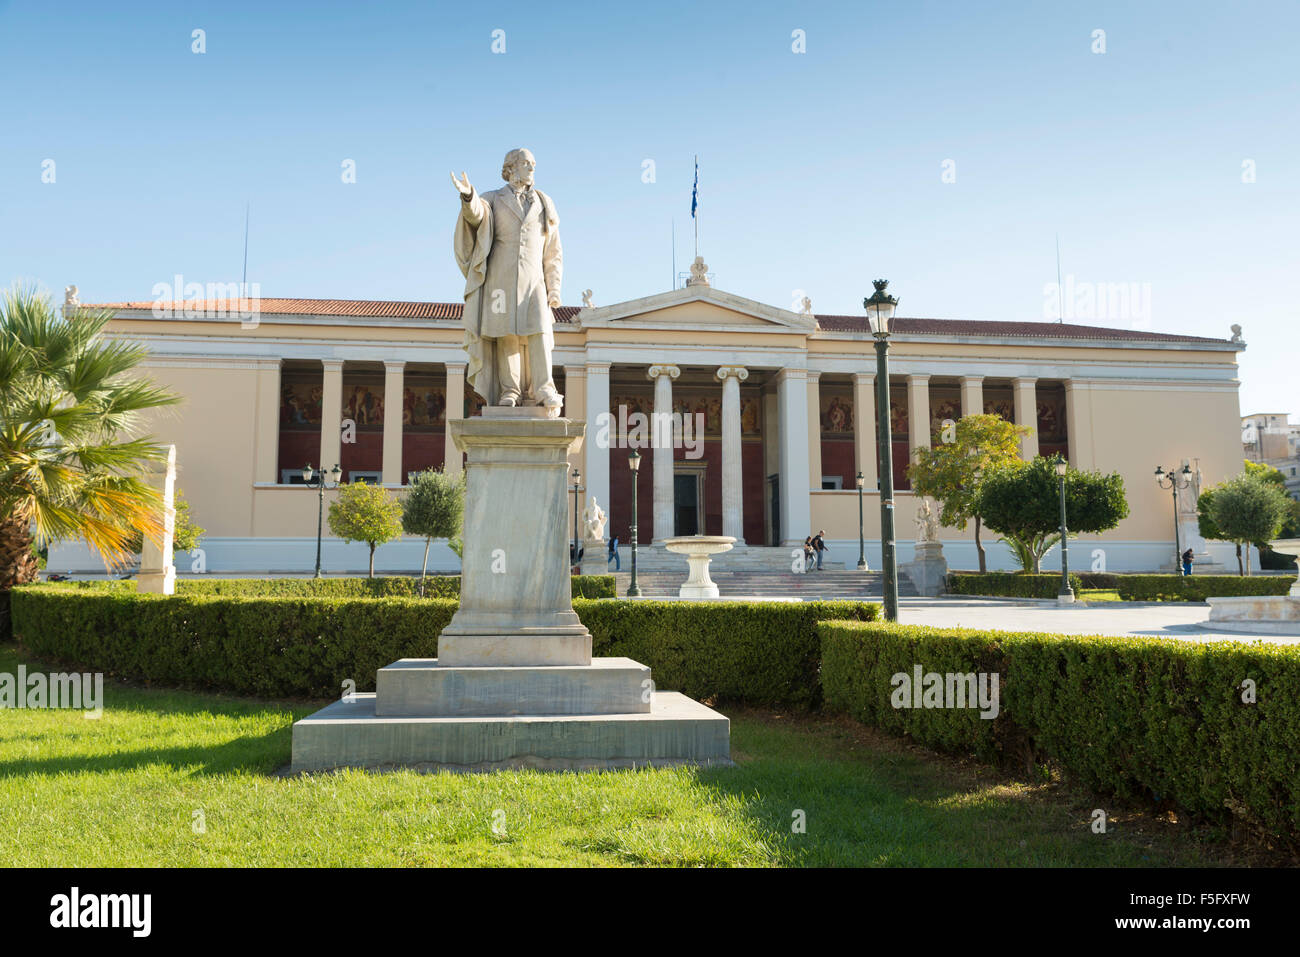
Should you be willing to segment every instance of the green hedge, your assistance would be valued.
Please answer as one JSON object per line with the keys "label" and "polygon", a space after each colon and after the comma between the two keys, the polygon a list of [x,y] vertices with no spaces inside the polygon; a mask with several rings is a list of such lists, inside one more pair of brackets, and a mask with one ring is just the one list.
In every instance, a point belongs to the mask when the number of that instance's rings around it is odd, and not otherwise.
{"label": "green hedge", "polygon": [[[1071,575],[1071,586],[1077,595],[1081,589],[1117,590],[1121,599],[1135,601],[1174,601],[1203,602],[1206,598],[1249,595],[1285,595],[1294,579],[1283,576],[1258,576],[1246,577],[1222,575],[1123,574],[1085,572]],[[1059,592],[1060,573],[1033,574],[1002,572],[985,573],[954,572],[949,574],[947,584],[949,594],[981,596],[1038,598],[1055,598]]]}
{"label": "green hedge", "polygon": [[[184,596],[313,597],[421,597],[421,580],[415,577],[401,576],[384,576],[373,578],[281,578],[259,579],[177,578],[176,593]],[[615,576],[611,575],[571,576],[571,595],[576,598],[616,598]],[[424,598],[459,598],[460,580],[459,575],[435,575],[424,579]],[[134,592],[137,584],[132,580],[100,580],[45,583],[51,587],[72,588],[95,591]]]}
{"label": "green hedge", "polygon": [[[981,573],[956,572],[948,574],[947,591],[951,594],[1053,599],[1059,594],[1061,577],[1059,573],[1042,573],[1038,574],[1001,572]],[[1077,594],[1082,585],[1078,575],[1070,574],[1071,586]]]}
{"label": "green hedge", "polygon": [[1115,589],[1122,599],[1137,601],[1176,601],[1203,602],[1206,598],[1257,595],[1286,595],[1294,579],[1286,576],[1256,576],[1246,577],[1227,575],[1121,574],[1082,573],[1080,577],[1085,588]]}
{"label": "green hedge", "polygon": [[[823,689],[826,707],[935,748],[975,753],[984,757],[1045,758],[1095,790],[1171,801],[1186,811],[1220,821],[1232,815],[1273,832],[1300,837],[1300,703],[1300,648],[1278,644],[1065,636],[838,622],[821,624]],[[1001,709],[996,719],[982,719],[974,709],[893,709],[890,700],[894,673],[912,674],[917,663],[927,672],[998,673]],[[1247,677],[1256,683],[1257,704],[1243,704],[1241,684]]]}
{"label": "green hedge", "polygon": [[[437,657],[437,636],[450,620],[458,604],[451,599],[206,596],[153,596],[120,590],[39,585],[14,590],[14,633],[35,655],[134,678],[272,697],[330,697],[339,693],[343,679],[355,680],[358,690],[373,690],[375,670],[403,657]],[[592,633],[594,655],[631,657],[651,667],[656,686],[700,699],[711,698],[770,706],[811,707],[819,702],[820,641],[815,624],[830,619],[874,620],[879,606],[858,602],[697,603],[576,599],[573,606]]]}

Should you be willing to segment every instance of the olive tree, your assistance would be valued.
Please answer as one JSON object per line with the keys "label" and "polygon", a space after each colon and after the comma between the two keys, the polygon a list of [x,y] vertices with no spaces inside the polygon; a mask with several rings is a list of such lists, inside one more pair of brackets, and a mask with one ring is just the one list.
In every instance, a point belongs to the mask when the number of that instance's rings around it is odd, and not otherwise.
{"label": "olive tree", "polygon": [[455,539],[460,535],[464,516],[465,485],[464,474],[450,475],[441,470],[430,469],[418,473],[411,482],[403,505],[402,528],[405,533],[425,537],[425,546],[421,579],[426,578],[427,560],[431,543],[434,538]]}

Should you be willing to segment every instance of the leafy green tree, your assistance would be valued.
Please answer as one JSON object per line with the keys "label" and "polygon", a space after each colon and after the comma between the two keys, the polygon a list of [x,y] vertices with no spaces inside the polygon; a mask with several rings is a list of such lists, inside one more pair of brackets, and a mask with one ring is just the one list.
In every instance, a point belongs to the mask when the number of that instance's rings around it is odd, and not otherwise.
{"label": "leafy green tree", "polygon": [[384,487],[359,481],[340,486],[338,497],[329,507],[328,522],[331,532],[346,542],[361,541],[369,545],[369,577],[374,578],[374,554],[378,546],[399,537],[402,529],[402,506]]}
{"label": "leafy green tree", "polygon": [[135,368],[147,354],[145,347],[101,336],[113,312],[80,310],[66,319],[46,295],[18,285],[0,297],[0,635],[7,633],[7,600],[10,587],[35,580],[38,562],[34,549],[53,540],[84,539],[102,555],[108,568],[119,568],[130,556],[127,546],[136,529],[155,539],[162,535],[160,496],[146,478],[167,456],[167,447],[139,434],[142,413],[180,402],[180,397],[137,373]]}
{"label": "leafy green tree", "polygon": [[[1243,545],[1266,543],[1277,536],[1290,513],[1290,500],[1283,487],[1256,473],[1247,472],[1214,488],[1209,507],[1209,515],[1219,540],[1233,541],[1238,547],[1239,563]],[[1244,565],[1238,566],[1242,575],[1250,575],[1249,547],[1246,547]]]}
{"label": "leafy green tree", "polygon": [[426,539],[421,579],[426,578],[427,558],[432,540],[436,538],[454,539],[459,536],[463,524],[465,489],[464,472],[451,476],[441,470],[430,469],[418,473],[411,482],[403,505],[402,528],[406,534],[422,536]]}
{"label": "leafy green tree", "polygon": [[[1221,483],[1216,486],[1203,490],[1198,500],[1198,529],[1202,537],[1208,540],[1232,541],[1235,547],[1240,576],[1247,574],[1248,550],[1243,561],[1243,541],[1234,539],[1216,524],[1213,515],[1215,494],[1228,483]],[[1261,564],[1267,561],[1268,541],[1274,538],[1300,537],[1300,503],[1287,496],[1282,525],[1266,539],[1250,542],[1261,550]],[[1281,490],[1285,496],[1285,477],[1275,467],[1244,460],[1243,471],[1237,478],[1253,479],[1264,482]],[[1280,555],[1276,567],[1289,567],[1295,563],[1281,560]]]}
{"label": "leafy green tree", "polygon": [[955,423],[953,440],[932,448],[919,450],[915,461],[908,470],[914,494],[934,498],[940,505],[939,519],[942,526],[961,529],[973,518],[980,573],[987,571],[985,550],[981,541],[982,517],[975,504],[981,475],[1018,460],[1020,437],[1029,431],[1028,427],[1017,426],[992,413],[964,416]]}
{"label": "leafy green tree", "polygon": [[[984,475],[977,492],[975,505],[989,528],[1004,535],[1025,571],[1039,572],[1042,558],[1051,547],[1060,541],[1060,495],[1054,460],[1041,456],[1028,463],[1018,462],[1003,465]],[[1117,473],[1106,475],[1069,469],[1064,477],[1068,532],[1096,534],[1113,528],[1130,513],[1122,479]]]}

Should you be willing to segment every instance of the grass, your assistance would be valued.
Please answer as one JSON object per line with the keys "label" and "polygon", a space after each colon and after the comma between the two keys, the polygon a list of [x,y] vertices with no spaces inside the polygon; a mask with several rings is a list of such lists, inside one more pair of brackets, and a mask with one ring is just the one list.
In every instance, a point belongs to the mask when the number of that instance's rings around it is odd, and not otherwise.
{"label": "grass", "polygon": [[1081,589],[1078,596],[1079,600],[1091,602],[1118,602],[1123,601],[1117,589]]}
{"label": "grass", "polygon": [[[931,755],[846,720],[731,710],[735,769],[665,769],[587,774],[550,774],[528,771],[473,775],[346,772],[294,778],[277,774],[290,760],[290,724],[319,704],[268,702],[106,683],[105,713],[96,721],[68,711],[0,710],[0,858],[9,866],[579,866],[1002,865],[1069,866],[1211,865],[1236,862],[1234,846],[1209,834],[1070,793],[1057,781],[1019,782],[989,768]],[[0,672],[49,670],[0,644]],[[1092,807],[1108,808],[1109,833],[1093,834],[1088,825]],[[802,811],[806,832],[791,828]]]}

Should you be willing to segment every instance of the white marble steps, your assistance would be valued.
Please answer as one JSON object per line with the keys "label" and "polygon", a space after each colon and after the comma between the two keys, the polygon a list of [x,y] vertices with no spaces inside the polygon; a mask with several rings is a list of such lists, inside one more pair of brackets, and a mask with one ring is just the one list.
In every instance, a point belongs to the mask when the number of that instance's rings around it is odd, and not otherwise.
{"label": "white marble steps", "polygon": [[543,770],[587,770],[680,765],[729,765],[729,719],[677,692],[656,692],[651,696],[649,712],[601,715],[428,716],[382,717],[375,714],[376,694],[355,694],[293,724],[292,772],[316,772],[348,767],[396,769],[485,771],[512,768],[533,768]]}
{"label": "white marble steps", "polygon": [[[748,572],[711,570],[711,577],[718,586],[722,596],[747,596],[811,600],[826,599],[880,599],[883,595],[883,576],[877,571],[840,570],[832,569],[801,574],[792,573],[787,569],[780,572]],[[686,579],[685,568],[672,572],[662,571],[638,572],[638,584],[644,597],[677,597],[679,587]],[[615,578],[618,596],[624,597],[631,578],[626,565]],[[899,575],[899,595],[905,597],[915,596],[917,592],[906,575]]]}
{"label": "white marble steps", "polygon": [[592,658],[590,665],[546,666],[482,666],[460,667],[440,665],[439,659],[402,659],[377,671],[375,714],[380,717],[448,716],[593,715],[650,713],[651,668],[625,657]]}

